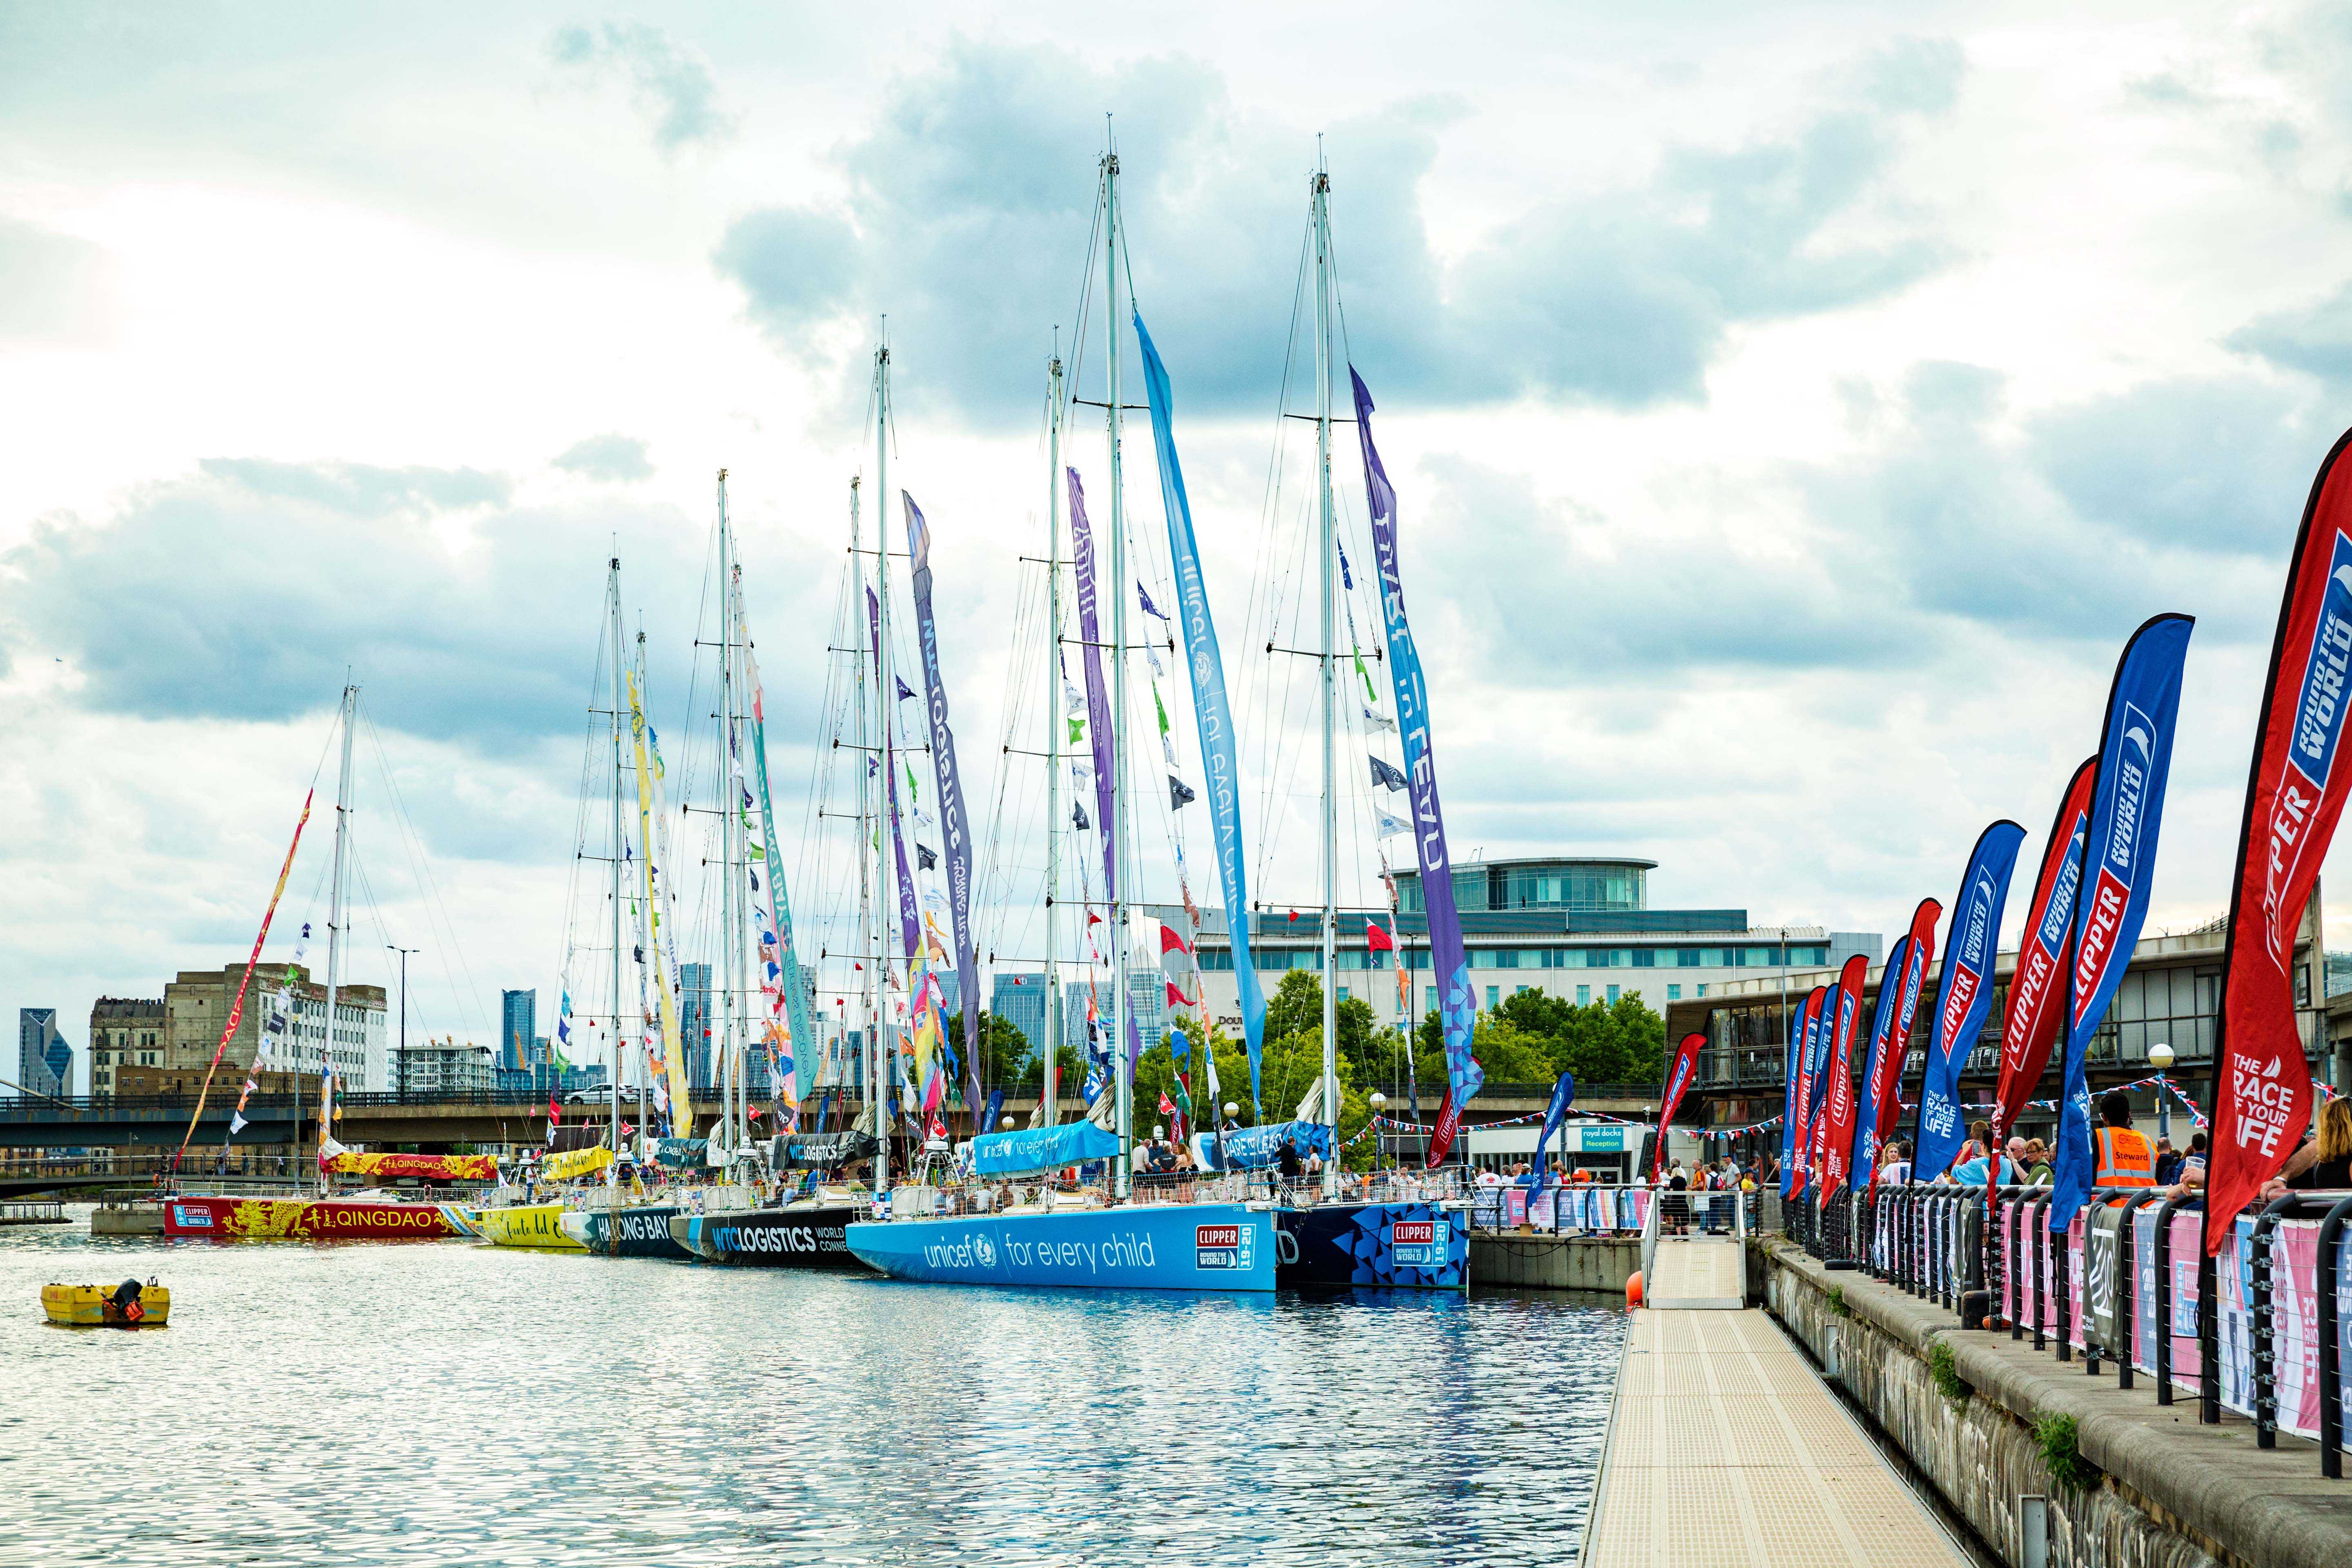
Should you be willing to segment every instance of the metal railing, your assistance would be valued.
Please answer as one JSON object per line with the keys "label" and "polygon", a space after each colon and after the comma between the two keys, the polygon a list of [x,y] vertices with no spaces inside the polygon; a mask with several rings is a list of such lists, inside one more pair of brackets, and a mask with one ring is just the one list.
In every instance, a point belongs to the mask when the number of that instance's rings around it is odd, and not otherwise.
{"label": "metal railing", "polygon": [[2064,1232],[2050,1232],[2050,1189],[2008,1185],[1994,1190],[1937,1184],[1880,1186],[1865,1194],[1789,1205],[1790,1237],[1832,1266],[1852,1267],[1958,1314],[1963,1329],[2000,1330],[2095,1376],[2112,1362],[2120,1389],[2148,1374],[2158,1405],[2170,1406],[2183,1389],[2197,1395],[2200,1424],[2219,1424],[2226,1408],[2252,1420],[2258,1447],[2273,1447],[2280,1430],[2317,1440],[2323,1475],[2341,1479],[2352,1369],[2344,1352],[2346,1306],[2338,1289],[2351,1285],[2352,1194],[2296,1192],[2240,1215],[2217,1258],[2204,1252],[2202,1201],[2151,1187],[2095,1189]]}

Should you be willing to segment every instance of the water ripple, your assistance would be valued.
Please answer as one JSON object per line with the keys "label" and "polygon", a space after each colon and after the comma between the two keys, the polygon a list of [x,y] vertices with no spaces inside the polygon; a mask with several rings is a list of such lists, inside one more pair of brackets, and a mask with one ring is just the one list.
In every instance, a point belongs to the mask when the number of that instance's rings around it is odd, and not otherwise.
{"label": "water ripple", "polygon": [[[1559,1300],[1422,1295],[1249,1299],[994,1290],[504,1250],[464,1243],[217,1246],[94,1238],[74,1227],[0,1231],[0,1562],[151,1564],[654,1564],[1519,1563],[1571,1562],[1591,1490],[1624,1324],[1621,1310]],[[173,1326],[134,1334],[54,1330],[41,1321],[38,1286],[155,1275],[173,1289]]]}

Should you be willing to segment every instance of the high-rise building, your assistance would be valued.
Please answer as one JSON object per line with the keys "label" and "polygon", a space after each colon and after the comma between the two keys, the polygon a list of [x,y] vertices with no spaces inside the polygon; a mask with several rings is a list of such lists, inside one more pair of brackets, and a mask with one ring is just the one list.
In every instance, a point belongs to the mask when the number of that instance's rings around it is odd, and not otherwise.
{"label": "high-rise building", "polygon": [[90,1067],[89,1092],[94,1096],[110,1096],[116,1091],[115,1071],[123,1066],[161,1067],[164,1061],[165,1019],[163,1000],[101,997],[93,1004],[89,1034]]}
{"label": "high-rise building", "polygon": [[681,999],[680,1018],[681,1047],[685,1054],[689,1087],[698,1089],[712,1087],[711,993],[711,965],[707,963],[682,963],[679,968]]}
{"label": "high-rise building", "polygon": [[942,1019],[955,1016],[961,1012],[961,1001],[960,988],[960,975],[952,967],[933,970],[933,973],[940,987],[941,1002]]}
{"label": "high-rise building", "polygon": [[20,1051],[16,1081],[26,1090],[37,1095],[64,1097],[72,1093],[72,1052],[57,1027],[56,1008],[25,1007],[20,1009]]}
{"label": "high-rise building", "polygon": [[536,1041],[536,989],[503,990],[501,1032],[498,1060],[500,1067],[510,1069],[527,1068],[531,1063],[532,1050]]}
{"label": "high-rise building", "polygon": [[1046,1005],[1045,976],[1043,972],[1014,973],[998,972],[993,976],[991,1012],[1019,1030],[1033,1054],[1044,1048]]}

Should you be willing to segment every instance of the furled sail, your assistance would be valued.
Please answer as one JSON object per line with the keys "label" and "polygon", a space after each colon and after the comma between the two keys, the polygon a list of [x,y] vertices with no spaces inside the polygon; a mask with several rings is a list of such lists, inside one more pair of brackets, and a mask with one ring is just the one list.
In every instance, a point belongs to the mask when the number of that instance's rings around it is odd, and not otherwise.
{"label": "furled sail", "polygon": [[647,730],[638,682],[632,671],[627,685],[639,816],[638,863],[646,917],[643,923],[651,936],[646,957],[656,975],[663,1057],[669,1090],[673,1131],[683,1134],[691,1131],[691,1101],[678,1023],[656,898],[653,864],[654,824],[654,787],[647,749]]}

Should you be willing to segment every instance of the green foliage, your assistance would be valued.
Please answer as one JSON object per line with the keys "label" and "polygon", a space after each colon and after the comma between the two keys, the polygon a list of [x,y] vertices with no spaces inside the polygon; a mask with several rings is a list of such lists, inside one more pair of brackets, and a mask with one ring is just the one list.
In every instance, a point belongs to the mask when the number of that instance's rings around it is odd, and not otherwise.
{"label": "green foliage", "polygon": [[2074,1415],[2053,1413],[2042,1415],[2035,1424],[2035,1435],[2046,1468],[2053,1479],[2067,1490],[2077,1491],[2097,1485],[2101,1472],[2080,1453],[2078,1422]]}
{"label": "green foliage", "polygon": [[1948,1342],[1938,1340],[1930,1351],[1929,1363],[1932,1376],[1941,1393],[1957,1403],[1966,1403],[1972,1391],[1957,1372],[1956,1355]]}
{"label": "green foliage", "polygon": [[[1665,1060],[1664,1019],[1633,994],[1612,1004],[1598,1002],[1581,1005],[1532,989],[1507,997],[1493,1012],[1482,1013],[1474,1027],[1473,1051],[1491,1081],[1520,1083],[1549,1083],[1563,1069],[1573,1071],[1579,1083],[1646,1083],[1663,1080]],[[1437,1014],[1430,1012],[1418,1029],[1416,1072],[1423,1081],[1444,1081],[1443,1033]]]}
{"label": "green foliage", "polygon": [[1828,1309],[1832,1314],[1842,1318],[1851,1318],[1853,1312],[1847,1302],[1842,1284],[1833,1284],[1829,1290],[1827,1300]]}
{"label": "green foliage", "polygon": [[[1007,1090],[1025,1075],[1033,1089],[1042,1073],[1042,1065],[1030,1067],[1031,1048],[1024,1033],[1004,1017],[983,1010],[980,1015],[978,1048],[980,1081],[991,1088],[1006,1087]],[[945,1019],[945,1036],[961,1058],[964,1054],[963,1018],[961,1012]]]}

